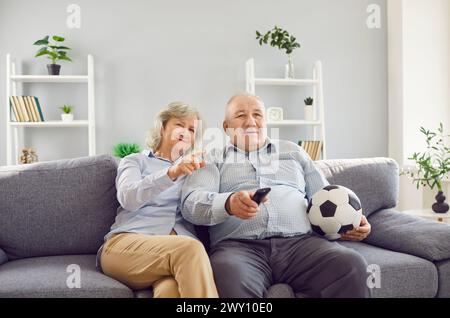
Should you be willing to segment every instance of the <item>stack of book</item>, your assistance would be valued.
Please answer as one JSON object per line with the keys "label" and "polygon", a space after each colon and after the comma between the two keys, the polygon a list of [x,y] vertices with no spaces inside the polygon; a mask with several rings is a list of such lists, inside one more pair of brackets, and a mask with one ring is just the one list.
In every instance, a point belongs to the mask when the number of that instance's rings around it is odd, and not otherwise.
{"label": "stack of book", "polygon": [[11,118],[12,121],[19,122],[40,122],[44,121],[44,119],[41,108],[40,104],[37,97],[31,96],[10,96],[10,101],[11,113],[14,114],[14,118],[15,119]]}
{"label": "stack of book", "polygon": [[299,146],[303,147],[304,150],[308,153],[311,158],[311,159],[315,161],[320,159],[322,147],[323,145],[323,141],[319,140],[316,140],[312,141],[299,141]]}

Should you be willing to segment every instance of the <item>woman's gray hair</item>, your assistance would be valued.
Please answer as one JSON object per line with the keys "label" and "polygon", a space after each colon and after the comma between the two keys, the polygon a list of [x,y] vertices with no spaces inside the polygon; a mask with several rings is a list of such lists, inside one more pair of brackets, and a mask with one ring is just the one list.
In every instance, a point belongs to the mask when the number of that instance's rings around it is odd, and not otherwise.
{"label": "woman's gray hair", "polygon": [[[162,141],[162,131],[168,121],[172,118],[184,118],[194,116],[200,121],[202,120],[199,111],[194,107],[187,104],[183,102],[172,102],[165,108],[158,112],[154,120],[154,126],[149,132],[146,141],[147,146],[155,152],[160,146]],[[204,124],[201,125],[204,126]]]}

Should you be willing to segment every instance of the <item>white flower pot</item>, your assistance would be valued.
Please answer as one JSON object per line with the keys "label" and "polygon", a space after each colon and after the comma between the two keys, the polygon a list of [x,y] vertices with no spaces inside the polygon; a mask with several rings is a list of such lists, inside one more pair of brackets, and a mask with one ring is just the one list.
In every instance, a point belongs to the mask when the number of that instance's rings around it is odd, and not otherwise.
{"label": "white flower pot", "polygon": [[314,119],[314,109],[313,105],[305,105],[304,110],[304,119],[307,121],[313,121]]}
{"label": "white flower pot", "polygon": [[67,114],[63,113],[65,114],[61,114],[62,121],[65,122],[69,122],[73,121],[74,116],[72,115],[74,114]]}

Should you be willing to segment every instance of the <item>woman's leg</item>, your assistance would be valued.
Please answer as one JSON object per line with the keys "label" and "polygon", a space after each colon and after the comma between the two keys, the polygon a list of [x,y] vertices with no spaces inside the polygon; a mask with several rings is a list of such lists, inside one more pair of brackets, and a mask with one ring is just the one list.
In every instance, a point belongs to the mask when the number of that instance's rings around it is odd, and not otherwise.
{"label": "woman's leg", "polygon": [[147,288],[157,281],[166,276],[173,276],[178,285],[178,290],[181,297],[218,297],[208,256],[201,242],[190,237],[174,235],[160,235],[156,236],[131,233],[121,233],[110,238],[105,244],[101,257],[101,266],[104,273],[120,281],[134,289],[140,289]]}
{"label": "woman's leg", "polygon": [[153,283],[153,297],[156,298],[180,298],[180,292],[179,294],[178,284],[174,278],[175,277],[169,276],[167,276],[160,279]]}

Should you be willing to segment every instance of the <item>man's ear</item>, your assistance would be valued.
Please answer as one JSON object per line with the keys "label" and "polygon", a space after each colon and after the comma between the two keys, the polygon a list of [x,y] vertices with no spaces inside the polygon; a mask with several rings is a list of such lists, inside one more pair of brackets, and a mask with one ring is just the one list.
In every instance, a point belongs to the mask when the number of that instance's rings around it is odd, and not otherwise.
{"label": "man's ear", "polygon": [[223,128],[225,133],[227,133],[228,125],[227,121],[225,119],[223,122]]}

